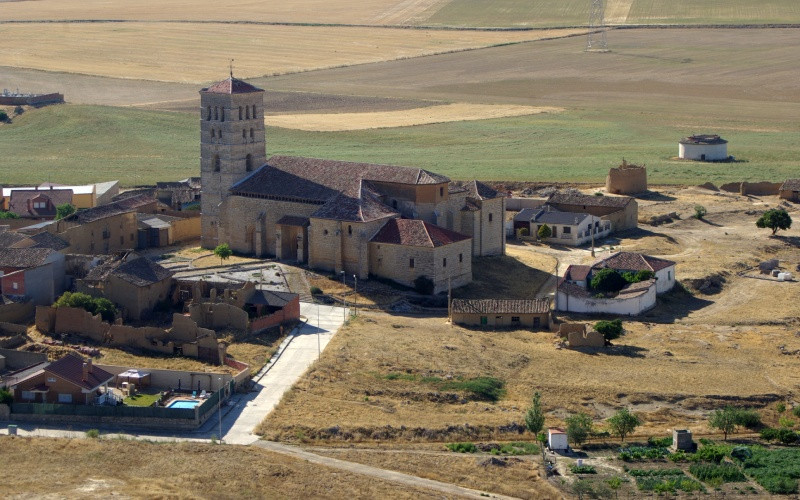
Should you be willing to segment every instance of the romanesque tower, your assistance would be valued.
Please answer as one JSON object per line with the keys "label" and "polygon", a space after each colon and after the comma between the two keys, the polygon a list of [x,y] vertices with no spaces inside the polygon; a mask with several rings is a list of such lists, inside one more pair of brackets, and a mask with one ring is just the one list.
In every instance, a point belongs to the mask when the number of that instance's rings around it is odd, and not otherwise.
{"label": "romanesque tower", "polygon": [[201,168],[202,195],[201,200],[202,224],[202,247],[213,248],[220,243],[218,234],[220,221],[219,215],[231,186],[265,163],[266,159],[263,96],[264,91],[236,78],[232,77],[200,90]]}

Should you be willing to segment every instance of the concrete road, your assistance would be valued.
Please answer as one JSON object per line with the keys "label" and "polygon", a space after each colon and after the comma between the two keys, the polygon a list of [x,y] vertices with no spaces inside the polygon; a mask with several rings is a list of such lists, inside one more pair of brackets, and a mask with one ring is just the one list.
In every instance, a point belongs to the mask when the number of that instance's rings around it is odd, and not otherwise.
{"label": "concrete road", "polygon": [[[347,312],[344,308],[315,304],[301,303],[301,315],[307,321],[292,333],[280,347],[272,361],[254,379],[256,393],[251,393],[233,401],[234,407],[223,419],[223,438],[226,443],[235,444],[251,444],[259,439],[252,432],[258,425],[277,405],[283,396],[318,358],[330,340],[345,320]],[[201,429],[207,433],[214,434],[214,430],[208,428],[213,422],[213,418]],[[231,422],[227,427],[226,422]]]}

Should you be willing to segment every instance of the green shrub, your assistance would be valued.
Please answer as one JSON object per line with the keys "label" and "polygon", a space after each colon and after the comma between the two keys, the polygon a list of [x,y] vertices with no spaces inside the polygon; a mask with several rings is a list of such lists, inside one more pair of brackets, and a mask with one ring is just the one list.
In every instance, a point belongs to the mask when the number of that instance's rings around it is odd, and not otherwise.
{"label": "green shrub", "polygon": [[424,295],[432,295],[434,291],[435,287],[434,282],[429,278],[427,276],[421,275],[414,280],[414,288],[419,294]]}
{"label": "green shrub", "polygon": [[737,425],[751,429],[758,428],[761,424],[761,418],[760,414],[756,411],[751,409],[738,409],[736,412],[735,421]]}
{"label": "green shrub", "polygon": [[446,390],[459,390],[471,393],[474,399],[488,401],[497,401],[505,394],[504,381],[493,377],[483,376],[485,377],[478,377],[466,380],[457,380],[445,382],[441,385],[441,389]]}
{"label": "green shrub", "polygon": [[631,475],[636,478],[641,477],[664,476],[683,476],[684,472],[678,468],[671,469],[632,469],[627,472]]}
{"label": "green shrub", "polygon": [[782,402],[780,402],[776,404],[776,410],[778,413],[782,413],[785,412],[786,408],[786,405]]}
{"label": "green shrub", "polygon": [[7,211],[0,211],[0,219],[18,219],[19,217],[16,213]]}
{"label": "green shrub", "polygon": [[800,418],[800,405],[796,405],[792,410],[792,414],[797,417]]}
{"label": "green shrub", "polygon": [[622,336],[624,331],[623,325],[621,319],[618,318],[612,321],[602,320],[595,323],[594,328],[598,333],[602,334],[606,341],[610,341],[618,338]]}
{"label": "green shrub", "polygon": [[683,450],[679,450],[679,451],[670,454],[668,457],[669,460],[675,463],[681,462],[685,462],[687,460],[687,456],[685,452]]}
{"label": "green shrub", "polygon": [[551,237],[552,235],[552,231],[548,225],[544,224],[538,229],[537,234],[538,238],[541,239],[546,239]]}
{"label": "green shrub", "polygon": [[455,443],[449,443],[445,445],[447,449],[453,452],[464,453],[476,453],[478,450],[475,444],[470,442],[459,442]]}
{"label": "green shrub", "polygon": [[696,219],[701,220],[704,218],[707,213],[707,211],[705,207],[701,205],[696,205],[694,208],[695,213],[694,216]]}
{"label": "green shrub", "polygon": [[618,457],[619,459],[627,462],[645,460],[653,460],[660,459],[669,454],[667,447],[653,447],[631,446],[627,448],[621,448]]}
{"label": "green shrub", "polygon": [[627,283],[636,283],[647,280],[652,279],[655,275],[652,271],[646,270],[641,270],[635,273],[629,272],[622,273],[622,277],[624,278]]}
{"label": "green shrub", "polygon": [[737,466],[730,463],[719,464],[697,463],[691,465],[689,469],[690,473],[702,481],[707,482],[712,479],[718,478],[723,482],[741,482],[746,481],[745,476]]}
{"label": "green shrub", "polygon": [[750,450],[747,446],[735,446],[731,451],[730,456],[735,459],[740,461],[744,461],[752,456],[752,452]]}
{"label": "green shrub", "polygon": [[756,446],[749,448],[753,455],[740,463],[746,475],[750,476],[770,493],[777,494],[792,494],[798,492],[798,478],[800,478],[800,449],[793,448],[767,449]]}
{"label": "green shrub", "polygon": [[492,448],[489,452],[495,455],[534,455],[539,453],[540,449],[538,445],[532,443],[522,442],[514,442],[510,443],[504,444],[499,448]]}
{"label": "green shrub", "polygon": [[779,425],[784,428],[789,428],[789,429],[794,427],[796,422],[793,419],[786,417],[781,416],[779,419]]}
{"label": "green shrub", "polygon": [[764,440],[770,442],[778,439],[778,430],[770,427],[765,427],[760,432],[760,437]]}
{"label": "green shrub", "polygon": [[661,438],[657,438],[651,435],[647,440],[648,446],[655,447],[666,448],[670,447],[673,443],[672,437],[670,436],[665,437]]}
{"label": "green shrub", "polygon": [[310,291],[311,295],[319,295],[323,293],[322,289],[316,286],[312,286],[311,288],[310,286]]}
{"label": "green shrub", "polygon": [[692,462],[706,462],[719,463],[730,453],[730,448],[724,445],[711,444],[703,446],[694,454],[689,458]]}
{"label": "green shrub", "polygon": [[89,438],[95,439],[99,437],[100,433],[98,429],[91,429],[87,431],[86,432],[86,437]]}
{"label": "green shrub", "polygon": [[608,268],[603,268],[592,276],[590,283],[592,289],[600,292],[609,293],[619,292],[628,283],[622,275],[616,270]]}
{"label": "green shrub", "polygon": [[783,428],[777,430],[777,438],[782,444],[789,445],[796,443],[800,440],[800,436],[795,432],[790,429]]}
{"label": "green shrub", "polygon": [[6,122],[10,119],[9,118],[8,114],[4,111],[0,110],[0,122]]}
{"label": "green shrub", "polygon": [[3,388],[0,388],[0,404],[4,404],[9,405],[13,402],[13,396],[11,392],[5,387],[1,387]]}
{"label": "green shrub", "polygon": [[591,465],[582,465],[580,466],[576,465],[572,465],[570,469],[572,473],[577,474],[596,474],[596,468]]}
{"label": "green shrub", "polygon": [[111,322],[115,319],[116,311],[114,304],[107,299],[103,298],[94,298],[87,294],[76,292],[66,292],[53,303],[53,307],[66,307],[81,308],[89,312],[94,315],[100,314],[103,320]]}

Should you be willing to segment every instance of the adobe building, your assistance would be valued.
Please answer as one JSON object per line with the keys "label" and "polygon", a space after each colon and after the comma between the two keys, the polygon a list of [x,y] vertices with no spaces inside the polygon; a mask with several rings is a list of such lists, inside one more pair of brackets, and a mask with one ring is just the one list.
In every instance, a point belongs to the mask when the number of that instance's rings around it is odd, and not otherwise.
{"label": "adobe building", "polygon": [[783,183],[779,189],[779,198],[794,202],[800,202],[800,179],[788,179]]}
{"label": "adobe building", "polygon": [[470,326],[519,328],[524,327],[535,329],[548,329],[550,324],[550,299],[453,299],[451,307],[453,323]]}
{"label": "adobe building", "polygon": [[[441,175],[417,168],[288,156],[266,157],[263,98],[264,91],[232,77],[200,91],[201,111],[202,246],[209,249],[226,242],[235,252],[307,263],[312,268],[338,274],[343,271],[365,280],[370,274],[408,282],[409,274],[382,264],[387,259],[420,263],[434,255],[439,265],[416,268],[414,279],[423,275],[434,281],[438,290],[448,279],[461,283],[471,281],[471,269],[453,264],[459,252],[462,262],[477,256],[505,254],[504,197],[489,187],[476,181],[458,185]],[[444,235],[433,226],[458,234],[464,238],[443,237],[447,242],[421,254],[419,245],[405,243],[414,239],[400,238],[392,250],[371,243],[387,224],[396,219],[421,220],[425,225],[400,225],[416,235],[426,233],[425,248],[432,240],[430,236]],[[440,265],[446,257],[450,266]]]}
{"label": "adobe building", "polygon": [[623,159],[622,163],[619,167],[611,168],[606,180],[606,191],[611,194],[632,195],[646,192],[648,190],[647,181],[647,174],[645,165],[640,166],[628,163]]}
{"label": "adobe building", "polygon": [[546,204],[560,211],[581,214],[589,214],[599,218],[603,221],[610,221],[612,225],[611,229],[615,232],[638,227],[638,204],[634,198],[623,196],[595,196],[572,192],[566,193],[555,193],[547,199]]}
{"label": "adobe building", "polygon": [[687,136],[679,141],[679,158],[683,159],[699,161],[721,161],[728,160],[727,145],[728,141],[721,138],[720,136],[712,134]]}

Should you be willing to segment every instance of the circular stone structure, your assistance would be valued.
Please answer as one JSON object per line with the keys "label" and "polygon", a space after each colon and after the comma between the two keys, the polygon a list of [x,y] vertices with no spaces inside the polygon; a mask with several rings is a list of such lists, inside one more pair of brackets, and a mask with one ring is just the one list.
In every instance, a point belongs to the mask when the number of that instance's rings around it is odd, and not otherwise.
{"label": "circular stone structure", "polygon": [[679,158],[684,159],[702,161],[717,161],[730,159],[727,152],[727,141],[717,135],[708,134],[704,135],[695,135],[683,138],[679,143]]}

